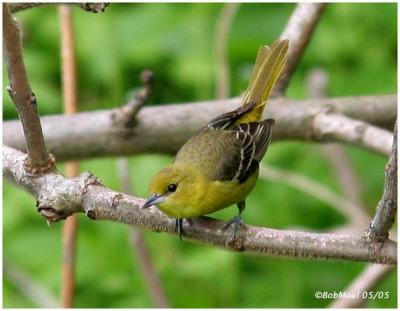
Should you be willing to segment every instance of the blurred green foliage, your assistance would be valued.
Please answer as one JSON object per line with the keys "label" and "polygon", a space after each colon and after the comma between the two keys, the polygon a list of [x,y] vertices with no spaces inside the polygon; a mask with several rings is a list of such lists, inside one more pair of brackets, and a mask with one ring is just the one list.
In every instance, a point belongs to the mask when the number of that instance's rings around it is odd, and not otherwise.
{"label": "blurred green foliage", "polygon": [[[73,9],[78,64],[79,111],[117,107],[124,103],[140,85],[138,75],[146,67],[155,73],[156,81],[152,104],[212,99],[215,90],[213,46],[213,32],[222,4],[111,4],[103,14],[89,14],[78,8]],[[343,291],[367,264],[342,261],[310,261],[239,254],[189,242],[180,242],[176,236],[146,232],[145,236],[171,305],[175,307],[323,307],[329,305],[329,300],[314,299],[315,291]],[[328,96],[372,95],[397,92],[397,4],[379,4],[329,4],[286,93],[292,98],[307,98],[306,77],[312,68],[323,68],[330,77]],[[131,230],[127,225],[91,221],[81,215],[78,242],[76,307],[153,307],[130,241]],[[26,272],[58,297],[60,288],[61,240],[62,223],[56,223],[50,229],[34,209],[34,198],[8,184],[3,185],[3,258]],[[16,14],[23,26],[24,57],[32,87],[37,96],[41,115],[61,113],[59,19],[56,6],[48,6],[27,10]],[[346,223],[346,219],[333,208],[295,189],[261,179],[249,197],[244,218],[246,223],[276,228],[301,228],[307,230],[328,231]],[[231,71],[232,95],[239,95],[244,89],[259,45],[272,43],[280,34],[293,9],[295,4],[258,4],[241,4],[230,33],[229,44],[229,60]],[[278,142],[271,147],[263,162],[302,173],[340,192],[340,188],[324,155],[316,144],[293,142]],[[347,146],[346,151],[362,183],[363,201],[372,216],[382,191],[385,158]],[[129,158],[135,193],[140,196],[147,196],[147,184],[154,173],[171,161],[171,157],[163,155],[142,155]],[[90,170],[109,187],[119,190],[115,159],[82,160],[82,170]],[[36,307],[25,297],[4,276],[3,307]],[[369,307],[395,307],[397,303],[396,276],[395,271],[375,289],[391,292],[389,299],[369,301]],[[17,118],[17,114],[5,90],[8,80],[3,68],[3,115],[5,119]],[[227,220],[237,212],[234,207],[212,215]]]}

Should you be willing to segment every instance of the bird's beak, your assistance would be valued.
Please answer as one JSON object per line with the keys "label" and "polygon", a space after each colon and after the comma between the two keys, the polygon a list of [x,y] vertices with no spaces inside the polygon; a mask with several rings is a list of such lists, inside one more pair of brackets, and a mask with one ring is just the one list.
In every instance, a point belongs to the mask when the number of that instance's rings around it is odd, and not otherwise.
{"label": "bird's beak", "polygon": [[152,205],[155,205],[161,203],[165,200],[165,196],[163,195],[158,195],[155,193],[154,193],[148,198],[147,199],[142,207],[143,209],[148,207]]}

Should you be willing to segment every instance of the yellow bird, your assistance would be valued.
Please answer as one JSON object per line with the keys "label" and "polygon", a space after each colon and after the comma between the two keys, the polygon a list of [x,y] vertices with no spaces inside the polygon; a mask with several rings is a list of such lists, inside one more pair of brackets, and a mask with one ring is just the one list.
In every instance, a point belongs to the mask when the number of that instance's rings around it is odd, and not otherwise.
{"label": "yellow bird", "polygon": [[233,239],[235,239],[238,226],[243,224],[241,215],[245,207],[245,199],[257,181],[259,169],[259,163],[265,154],[271,138],[271,131],[275,120],[269,119],[260,122],[266,101],[274,85],[278,79],[285,61],[288,47],[288,40],[275,41],[271,48],[264,46],[259,49],[249,85],[240,107],[230,112],[218,116],[185,143],[178,152],[173,163],[160,171],[152,180],[149,187],[151,195],[146,201],[142,208],[155,205],[167,215],[176,219],[176,225],[180,238],[182,234],[182,219],[188,219],[208,214],[237,203],[240,212],[227,225],[234,225]]}

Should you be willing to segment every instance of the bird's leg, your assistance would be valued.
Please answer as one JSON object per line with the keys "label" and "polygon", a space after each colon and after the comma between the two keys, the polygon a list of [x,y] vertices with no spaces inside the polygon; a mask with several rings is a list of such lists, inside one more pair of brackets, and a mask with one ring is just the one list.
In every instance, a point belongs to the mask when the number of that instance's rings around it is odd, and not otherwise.
{"label": "bird's leg", "polygon": [[223,227],[223,231],[225,230],[232,225],[233,225],[233,233],[232,238],[231,240],[235,241],[237,236],[237,233],[239,226],[244,225],[244,223],[241,217],[241,215],[243,211],[245,208],[245,201],[242,201],[237,204],[239,211],[238,215],[237,215]]}
{"label": "bird's leg", "polygon": [[182,218],[178,218],[176,219],[175,220],[175,229],[177,232],[181,241],[182,241],[183,229],[183,220]]}

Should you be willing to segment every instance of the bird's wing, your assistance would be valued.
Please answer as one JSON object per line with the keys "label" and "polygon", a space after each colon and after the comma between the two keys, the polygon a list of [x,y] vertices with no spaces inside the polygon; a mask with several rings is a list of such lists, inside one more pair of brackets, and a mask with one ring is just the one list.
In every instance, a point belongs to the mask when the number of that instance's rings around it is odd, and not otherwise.
{"label": "bird's wing", "polygon": [[231,130],[224,130],[207,127],[203,128],[198,134],[194,136],[180,149],[175,158],[174,163],[184,163],[194,166],[203,173],[203,175],[211,180],[228,181],[238,180],[240,182],[245,181],[254,171],[258,167],[258,163],[262,158],[266,151],[271,135],[271,130],[273,123],[273,119],[268,119],[260,123],[256,122],[245,124],[236,125]]}
{"label": "bird's wing", "polygon": [[240,124],[231,129],[236,132],[237,130],[245,132],[250,135],[255,142],[255,146],[254,159],[260,162],[266,152],[271,139],[272,129],[273,124],[274,126],[274,119],[267,119],[259,123],[255,122],[244,124]]}
{"label": "bird's wing", "polygon": [[207,126],[208,128],[224,130],[222,129],[228,129],[234,124],[236,120],[252,109],[256,103],[255,102],[251,102],[241,106],[234,110],[223,114],[210,121]]}
{"label": "bird's wing", "polygon": [[255,122],[237,125],[230,130],[231,133],[236,136],[236,138],[240,143],[240,160],[235,174],[232,179],[236,179],[240,182],[244,181],[252,174],[264,155],[271,139],[272,127],[274,123],[274,119],[268,119],[259,123]]}
{"label": "bird's wing", "polygon": [[236,130],[231,132],[236,136],[236,139],[241,143],[240,152],[240,160],[236,169],[235,176],[231,179],[241,182],[246,180],[248,176],[250,176],[256,167],[254,165],[259,163],[254,163],[254,158],[256,147],[255,141],[252,135],[238,128],[237,132]]}

